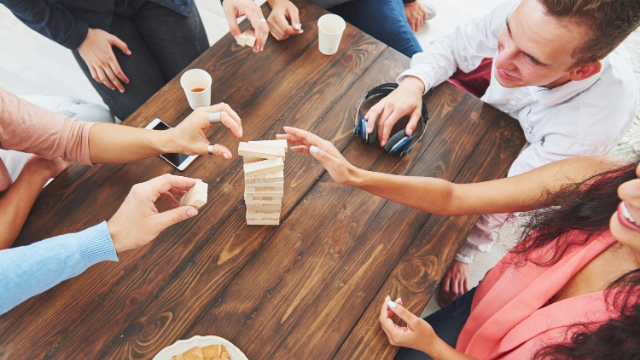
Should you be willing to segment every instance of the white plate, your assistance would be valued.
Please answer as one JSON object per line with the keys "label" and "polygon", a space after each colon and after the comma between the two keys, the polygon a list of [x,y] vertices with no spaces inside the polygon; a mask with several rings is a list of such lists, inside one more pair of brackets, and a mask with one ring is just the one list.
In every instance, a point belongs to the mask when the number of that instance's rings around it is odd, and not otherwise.
{"label": "white plate", "polygon": [[196,346],[200,347],[204,347],[212,345],[224,345],[232,360],[249,360],[237,347],[227,340],[217,336],[195,336],[187,340],[180,340],[170,346],[165,348],[156,355],[152,360],[170,360],[172,356],[178,355],[182,355],[183,353]]}

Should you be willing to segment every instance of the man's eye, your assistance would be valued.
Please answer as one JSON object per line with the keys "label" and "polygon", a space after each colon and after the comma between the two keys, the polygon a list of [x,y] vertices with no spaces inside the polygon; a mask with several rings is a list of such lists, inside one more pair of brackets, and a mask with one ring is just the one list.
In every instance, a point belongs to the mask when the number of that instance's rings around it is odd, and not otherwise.
{"label": "man's eye", "polygon": [[532,57],[528,55],[525,55],[529,62],[530,62],[534,65],[538,65],[541,64]]}

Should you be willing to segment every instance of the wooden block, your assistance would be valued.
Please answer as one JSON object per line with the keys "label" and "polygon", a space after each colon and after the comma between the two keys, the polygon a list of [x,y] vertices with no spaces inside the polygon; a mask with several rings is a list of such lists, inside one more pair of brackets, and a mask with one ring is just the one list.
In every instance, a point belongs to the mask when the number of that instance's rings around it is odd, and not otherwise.
{"label": "wooden block", "polygon": [[281,211],[276,209],[267,209],[259,210],[251,208],[247,208],[247,214],[277,214],[279,215]]}
{"label": "wooden block", "polygon": [[278,219],[277,221],[274,220],[266,220],[268,221],[262,220],[264,221],[247,221],[247,225],[273,225],[277,226],[280,224]]}
{"label": "wooden block", "polygon": [[251,144],[240,141],[238,149],[238,155],[245,157],[257,157],[265,159],[278,159],[279,149],[274,147],[270,146],[255,144]]}
{"label": "wooden block", "polygon": [[253,47],[255,43],[256,39],[255,34],[252,30],[248,30],[243,33],[243,34],[245,37],[246,38],[245,45]]}
{"label": "wooden block", "polygon": [[284,180],[284,174],[283,170],[279,170],[274,173],[275,181],[278,182],[283,182]]}
{"label": "wooden block", "polygon": [[244,198],[245,201],[250,201],[269,200],[282,200],[282,195],[278,196],[257,196],[245,195]]}
{"label": "wooden block", "polygon": [[281,203],[281,199],[277,199],[279,200],[247,200],[244,202],[248,205],[255,205],[253,204],[260,205],[274,205],[281,206],[282,202]]}
{"label": "wooden block", "polygon": [[255,183],[260,184],[264,183],[265,181],[264,174],[258,174],[260,175],[256,175],[252,178],[254,178]]}
{"label": "wooden block", "polygon": [[198,181],[180,200],[180,206],[185,206],[190,205],[194,206],[198,208],[202,207],[207,201],[208,189],[208,184],[201,181]]}
{"label": "wooden block", "polygon": [[[244,159],[244,163],[250,163],[264,160],[265,159],[264,157],[244,156],[243,159]],[[284,162],[286,153],[284,149],[280,148],[276,148],[278,149],[278,155]]]}
{"label": "wooden block", "polygon": [[267,145],[282,148],[286,150],[288,147],[287,140],[282,139],[279,139],[275,140],[265,140],[253,141],[249,141],[249,143],[255,143]]}
{"label": "wooden block", "polygon": [[246,46],[245,45],[248,39],[247,38],[245,34],[241,34],[240,36],[239,34],[237,41],[238,45],[242,46]]}
{"label": "wooden block", "polygon": [[252,203],[246,203],[245,201],[247,209],[256,210],[276,210],[276,209],[280,211],[282,206],[281,204],[272,204]]}
{"label": "wooden block", "polygon": [[253,183],[255,184],[247,184],[245,187],[245,192],[266,191],[283,191],[283,184],[279,183],[261,183],[257,184]]}
{"label": "wooden block", "polygon": [[245,174],[253,176],[255,175],[259,175],[280,170],[282,170],[284,166],[284,163],[281,158],[278,157],[276,160],[264,160],[259,162],[244,164],[243,167]]}
{"label": "wooden block", "polygon": [[274,183],[275,181],[275,177],[273,172],[264,174],[265,176],[265,183]]}

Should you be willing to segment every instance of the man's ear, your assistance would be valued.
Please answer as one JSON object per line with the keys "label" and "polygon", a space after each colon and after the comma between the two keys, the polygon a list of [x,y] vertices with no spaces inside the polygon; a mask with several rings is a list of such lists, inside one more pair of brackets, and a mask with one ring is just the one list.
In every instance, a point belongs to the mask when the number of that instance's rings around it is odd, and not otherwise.
{"label": "man's ear", "polygon": [[588,78],[600,72],[602,67],[602,63],[598,60],[588,63],[570,70],[569,74],[572,81],[580,81]]}

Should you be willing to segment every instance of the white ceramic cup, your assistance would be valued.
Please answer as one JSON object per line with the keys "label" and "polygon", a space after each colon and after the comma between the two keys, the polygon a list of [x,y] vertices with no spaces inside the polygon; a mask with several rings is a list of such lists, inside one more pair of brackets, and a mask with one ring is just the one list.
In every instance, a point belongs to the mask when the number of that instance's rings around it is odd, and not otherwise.
{"label": "white ceramic cup", "polygon": [[344,19],[337,15],[333,14],[325,14],[318,19],[319,48],[320,52],[326,55],[332,55],[336,53],[339,47],[342,35],[346,27]]}
{"label": "white ceramic cup", "polygon": [[[192,69],[187,71],[181,76],[180,83],[184,91],[190,107],[194,110],[199,107],[206,107],[211,105],[211,91],[212,79],[207,71],[200,69]],[[205,89],[201,91],[192,91],[196,89]]]}

